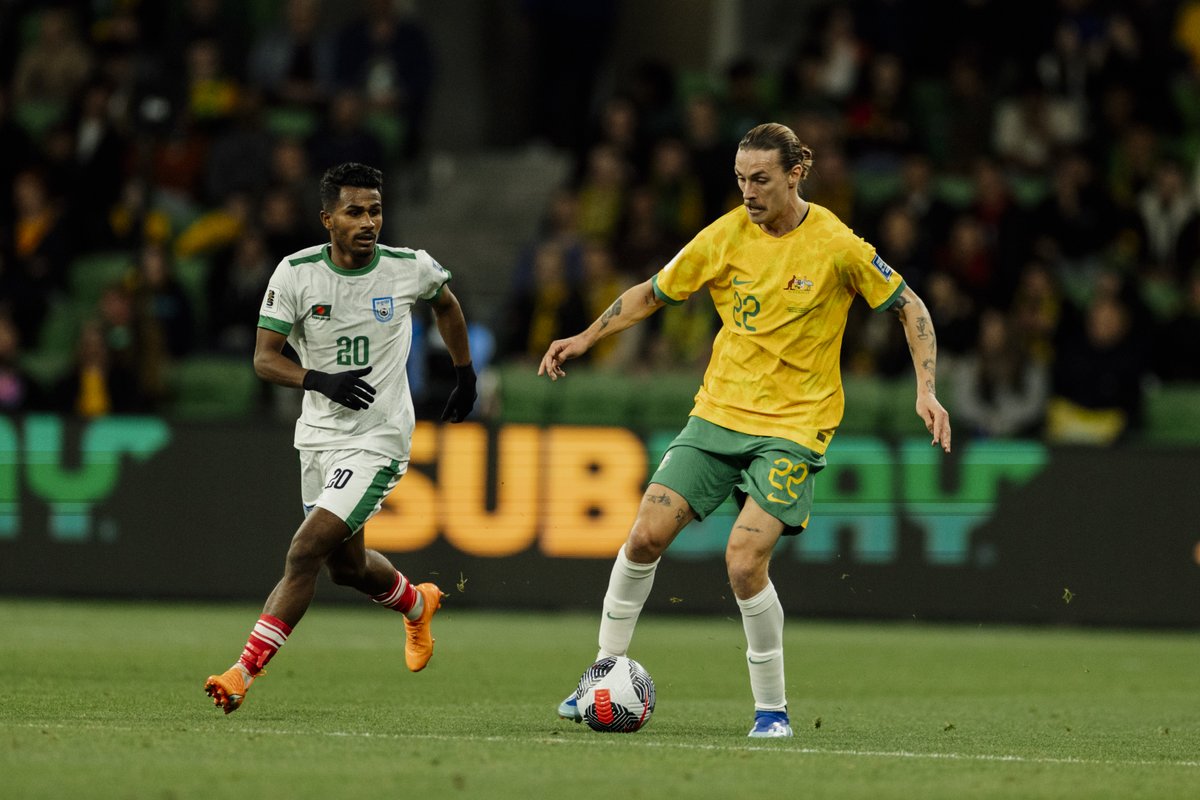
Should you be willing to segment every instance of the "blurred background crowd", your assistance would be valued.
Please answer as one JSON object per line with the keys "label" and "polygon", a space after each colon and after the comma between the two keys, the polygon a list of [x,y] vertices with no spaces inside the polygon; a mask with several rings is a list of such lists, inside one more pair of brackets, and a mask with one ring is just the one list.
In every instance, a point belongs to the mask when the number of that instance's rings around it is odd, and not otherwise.
{"label": "blurred background crowd", "polygon": [[[475,258],[428,248],[451,270],[470,317],[479,367],[533,366],[551,340],[583,329],[626,287],[649,277],[704,225],[739,204],[731,163],[744,131],[765,120],[788,123],[816,153],[804,196],[833,210],[902,274],[932,309],[956,433],[1106,444],[1140,429],[1147,391],[1200,381],[1200,2],[1068,0],[1015,4],[991,0],[856,0],[852,2],[541,0],[431,3],[387,0],[92,0],[67,3],[0,0],[0,411],[52,410],[81,415],[178,410],[198,384],[220,385],[227,373],[189,370],[191,364],[248,366],[265,281],[282,256],[328,239],[318,220],[317,179],[326,167],[353,159],[385,168],[389,244],[425,248],[419,226],[401,227],[471,177],[446,166],[455,148],[540,153],[563,166],[535,201],[509,211],[528,221],[521,246]],[[702,371],[718,321],[707,298],[696,298],[593,350],[589,367],[618,374]],[[846,380],[910,380],[912,367],[898,324],[857,303],[842,352]],[[440,407],[437,346],[419,325],[414,380],[420,412]],[[698,19],[710,46],[699,63],[666,46],[630,56],[629,30],[668,42]],[[478,17],[470,45],[481,71],[464,79],[453,67],[463,46],[441,44],[446,15]],[[467,229],[484,224],[466,207],[443,222]],[[255,388],[247,414],[265,413],[272,394]],[[497,187],[479,179],[470,190],[485,203]]]}

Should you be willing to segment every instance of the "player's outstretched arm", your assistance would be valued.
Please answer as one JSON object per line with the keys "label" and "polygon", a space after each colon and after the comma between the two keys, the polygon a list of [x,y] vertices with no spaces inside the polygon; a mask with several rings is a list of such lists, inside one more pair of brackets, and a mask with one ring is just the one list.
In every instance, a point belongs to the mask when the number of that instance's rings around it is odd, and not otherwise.
{"label": "player's outstretched arm", "polygon": [[913,361],[916,374],[917,387],[916,412],[925,424],[932,437],[931,445],[940,445],[947,454],[951,449],[951,430],[948,412],[936,398],[936,361],[937,357],[936,336],[930,314],[922,299],[908,286],[893,303],[891,309],[901,321]]}
{"label": "player's outstretched arm", "polygon": [[439,332],[454,364],[457,386],[452,390],[442,416],[442,420],[454,423],[462,422],[470,413],[477,398],[476,375],[472,365],[468,327],[460,303],[448,286],[443,286],[437,297],[431,302]]}
{"label": "player's outstretched arm", "polygon": [[652,280],[647,280],[628,289],[610,305],[606,311],[584,331],[574,336],[552,342],[539,365],[538,375],[545,375],[555,381],[566,374],[560,366],[566,361],[584,354],[601,339],[624,330],[648,317],[665,304],[654,292]]}

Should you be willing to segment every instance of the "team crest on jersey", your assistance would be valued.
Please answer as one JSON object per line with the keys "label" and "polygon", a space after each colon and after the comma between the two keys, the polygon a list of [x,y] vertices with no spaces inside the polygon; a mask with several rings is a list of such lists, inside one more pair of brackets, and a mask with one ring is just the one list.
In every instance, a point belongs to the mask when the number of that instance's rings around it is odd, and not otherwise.
{"label": "team crest on jersey", "polygon": [[785,287],[785,291],[789,291],[810,292],[814,288],[814,283],[810,280],[804,277],[800,277],[793,275]]}
{"label": "team crest on jersey", "polygon": [[879,256],[875,255],[871,262],[886,280],[890,280],[894,270]]}
{"label": "team crest on jersey", "polygon": [[394,315],[394,304],[393,297],[390,296],[386,297],[372,298],[374,316],[378,321],[386,323],[390,321]]}

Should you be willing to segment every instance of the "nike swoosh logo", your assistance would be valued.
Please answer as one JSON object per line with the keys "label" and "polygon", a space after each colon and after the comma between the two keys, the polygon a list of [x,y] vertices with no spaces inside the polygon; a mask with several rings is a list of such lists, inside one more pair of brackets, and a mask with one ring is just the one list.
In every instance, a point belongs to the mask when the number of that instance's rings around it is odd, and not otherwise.
{"label": "nike swoosh logo", "polygon": [[775,497],[773,493],[769,493],[767,497],[767,501],[780,504],[789,504],[790,501],[786,500],[782,500]]}
{"label": "nike swoosh logo", "polygon": [[740,280],[736,277],[732,279],[732,284],[736,286],[745,285],[754,282],[749,279],[744,280]]}
{"label": "nike swoosh logo", "polygon": [[760,660],[756,660],[752,657],[747,656],[749,663],[754,664],[764,664],[769,662],[773,660],[773,656],[766,659]]}
{"label": "nike swoosh logo", "polygon": [[626,620],[631,619],[634,615],[622,616],[615,616],[610,612],[606,612],[607,619],[618,620]]}

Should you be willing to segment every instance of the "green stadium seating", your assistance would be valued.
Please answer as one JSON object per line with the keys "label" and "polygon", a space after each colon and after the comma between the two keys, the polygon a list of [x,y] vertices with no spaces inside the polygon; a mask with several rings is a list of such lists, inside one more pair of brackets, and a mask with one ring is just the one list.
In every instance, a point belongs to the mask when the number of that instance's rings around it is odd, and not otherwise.
{"label": "green stadium seating", "polygon": [[1200,444],[1200,384],[1193,383],[1165,384],[1147,392],[1145,399],[1145,420],[1141,438],[1148,443],[1160,444],[1193,445]]}
{"label": "green stadium seating", "polygon": [[25,100],[14,105],[13,116],[15,120],[26,132],[30,137],[36,140],[41,138],[50,128],[64,119],[66,115],[67,108],[65,104],[53,101],[31,100]]}
{"label": "green stadium seating", "polygon": [[71,264],[69,271],[69,284],[72,297],[81,307],[94,309],[102,294],[106,288],[123,280],[133,269],[134,257],[127,252],[105,252],[89,254],[78,258]]}
{"label": "green stadium seating", "polygon": [[208,302],[207,285],[210,263],[206,258],[185,258],[178,260],[175,266],[175,275],[180,282],[192,305],[198,333],[204,330],[208,317]]}
{"label": "green stadium seating", "polygon": [[194,356],[174,364],[169,375],[173,399],[170,416],[180,421],[221,421],[245,418],[254,410],[260,389],[260,384],[248,359],[205,356]]}
{"label": "green stadium seating", "polygon": [[294,107],[274,107],[264,110],[264,122],[266,129],[276,136],[286,138],[305,139],[315,131],[319,123],[318,115],[313,111],[304,108]]}
{"label": "green stadium seating", "polygon": [[497,368],[500,404],[499,417],[505,423],[546,424],[552,421],[555,415],[554,407],[558,396],[552,392],[554,388],[549,380],[536,374],[536,367],[526,363],[505,364]]}
{"label": "green stadium seating", "polygon": [[577,366],[567,366],[569,374],[565,380],[559,380],[553,388],[559,395],[555,422],[562,424],[585,425],[608,425],[627,426],[636,420],[634,401],[637,389],[636,384],[611,373],[596,371]]}

